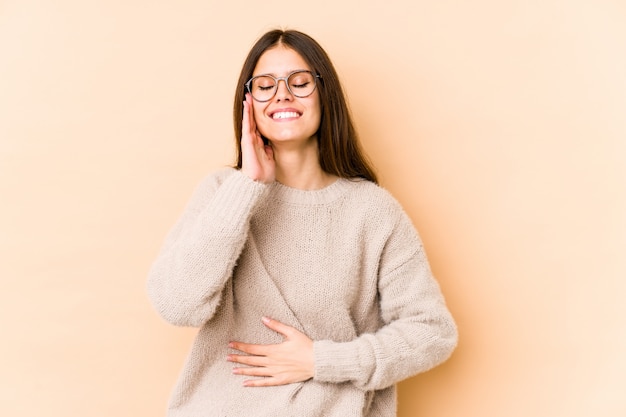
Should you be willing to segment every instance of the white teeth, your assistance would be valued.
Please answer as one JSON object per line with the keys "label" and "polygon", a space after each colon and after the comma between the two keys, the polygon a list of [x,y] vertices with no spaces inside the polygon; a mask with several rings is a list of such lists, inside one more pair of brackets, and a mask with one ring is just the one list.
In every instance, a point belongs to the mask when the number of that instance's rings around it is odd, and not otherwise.
{"label": "white teeth", "polygon": [[277,112],[272,115],[273,119],[277,119],[292,118],[298,117],[298,113],[294,112]]}

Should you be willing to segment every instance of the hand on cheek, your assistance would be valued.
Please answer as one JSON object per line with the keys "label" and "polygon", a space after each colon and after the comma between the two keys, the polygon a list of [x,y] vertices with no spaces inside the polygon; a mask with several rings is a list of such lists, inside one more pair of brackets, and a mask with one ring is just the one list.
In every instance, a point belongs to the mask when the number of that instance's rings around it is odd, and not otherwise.
{"label": "hand on cheek", "polygon": [[264,144],[262,137],[257,127],[254,114],[252,99],[248,92],[246,99],[243,103],[242,134],[241,140],[242,156],[242,172],[254,180],[264,183],[272,183],[275,179],[275,164],[272,146]]}

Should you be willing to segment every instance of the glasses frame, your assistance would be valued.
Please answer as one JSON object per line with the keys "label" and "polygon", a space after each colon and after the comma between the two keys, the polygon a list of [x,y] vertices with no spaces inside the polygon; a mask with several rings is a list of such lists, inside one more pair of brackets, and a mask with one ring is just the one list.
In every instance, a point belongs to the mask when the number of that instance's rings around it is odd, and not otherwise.
{"label": "glasses frame", "polygon": [[[263,74],[255,76],[249,79],[244,85],[246,89],[251,95],[254,100],[258,102],[267,102],[273,99],[277,93],[279,82],[283,80],[290,94],[296,97],[301,98],[305,98],[309,96],[314,93],[317,88],[317,79],[321,79],[320,75],[308,70],[297,70],[290,73],[284,77],[276,77],[270,74]],[[314,87],[312,91],[305,95],[299,95],[293,92],[290,87],[288,80],[292,75],[303,72],[310,73],[313,77]],[[273,89],[272,95],[268,99],[264,100],[259,100],[252,95],[251,86],[252,82],[256,79],[262,77],[267,77],[272,78],[275,82]]]}

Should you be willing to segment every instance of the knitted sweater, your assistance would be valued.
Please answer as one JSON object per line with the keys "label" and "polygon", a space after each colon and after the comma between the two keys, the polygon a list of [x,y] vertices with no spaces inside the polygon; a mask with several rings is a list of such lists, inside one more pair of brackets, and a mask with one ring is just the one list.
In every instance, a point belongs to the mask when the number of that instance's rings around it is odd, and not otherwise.
{"label": "knitted sweater", "polygon": [[[323,189],[310,191],[293,189],[276,182],[268,185],[252,181],[240,171],[228,167],[211,175],[200,184],[182,216],[168,236],[149,273],[148,293],[156,309],[164,319],[176,325],[201,327],[169,403],[169,417],[387,417],[396,415],[396,382],[431,368],[447,359],[457,344],[457,330],[437,284],[432,275],[419,237],[406,214],[388,192],[369,181],[340,179]],[[242,387],[244,376],[232,374],[233,364],[226,361],[229,341],[263,344],[281,343],[283,337],[265,327],[260,319],[267,316],[298,329],[314,341],[314,377],[308,381],[273,387]]]}

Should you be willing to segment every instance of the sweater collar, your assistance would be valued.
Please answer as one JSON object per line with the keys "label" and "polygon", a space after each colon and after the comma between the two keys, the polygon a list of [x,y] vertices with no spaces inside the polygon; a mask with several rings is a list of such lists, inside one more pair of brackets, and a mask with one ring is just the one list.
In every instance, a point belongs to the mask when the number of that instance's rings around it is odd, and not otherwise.
{"label": "sweater collar", "polygon": [[323,188],[315,190],[303,190],[290,187],[282,184],[276,181],[271,186],[271,194],[268,198],[299,205],[318,205],[332,202],[338,199],[346,193],[351,183],[360,180],[351,180],[343,178],[339,178],[331,184]]}

